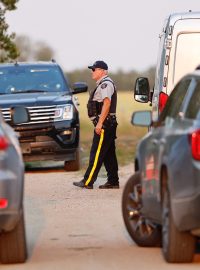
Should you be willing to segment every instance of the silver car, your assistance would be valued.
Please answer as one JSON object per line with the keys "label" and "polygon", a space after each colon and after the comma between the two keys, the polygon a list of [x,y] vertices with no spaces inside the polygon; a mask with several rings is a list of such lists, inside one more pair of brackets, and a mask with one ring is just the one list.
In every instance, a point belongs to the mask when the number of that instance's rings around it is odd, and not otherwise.
{"label": "silver car", "polygon": [[[24,218],[23,199],[24,173],[24,166],[21,151],[16,133],[13,130],[3,119],[3,118],[0,112],[0,259],[1,263],[20,263],[25,262],[27,255]],[[15,123],[26,122],[28,118],[26,110],[19,107],[16,111],[12,109],[12,121]]]}
{"label": "silver car", "polygon": [[[151,111],[145,111],[137,112],[133,114],[132,123],[136,125],[146,126],[153,125],[148,133],[140,142],[137,148],[135,159],[135,174],[131,176],[126,185],[123,194],[122,205],[123,215],[126,227],[133,240],[140,246],[162,246],[164,258],[169,262],[192,262],[195,251],[196,242],[200,235],[200,213],[199,209],[200,201],[200,71],[196,71],[184,77],[176,86],[172,92],[157,122],[151,123]],[[140,82],[143,87],[145,85]]]}

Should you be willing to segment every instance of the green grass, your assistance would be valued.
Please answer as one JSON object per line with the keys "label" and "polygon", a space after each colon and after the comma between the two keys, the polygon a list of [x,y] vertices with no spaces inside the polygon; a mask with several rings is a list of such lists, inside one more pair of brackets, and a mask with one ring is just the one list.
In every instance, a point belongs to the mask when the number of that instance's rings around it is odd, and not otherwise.
{"label": "green grass", "polygon": [[[135,149],[138,141],[147,131],[147,128],[143,128],[132,126],[130,122],[131,118],[133,112],[139,110],[149,110],[152,108],[147,104],[142,104],[134,101],[133,92],[129,91],[124,92],[119,92],[118,95],[117,116],[118,124],[116,146],[117,150],[117,154],[119,165],[124,165],[130,163],[134,158]],[[93,126],[89,119],[88,119],[86,107],[88,98],[88,93],[78,95],[79,103],[80,103],[79,110],[80,114],[81,134],[81,138],[80,143],[81,147],[82,163],[83,167],[87,166],[88,162],[89,154],[90,147],[93,134]]]}

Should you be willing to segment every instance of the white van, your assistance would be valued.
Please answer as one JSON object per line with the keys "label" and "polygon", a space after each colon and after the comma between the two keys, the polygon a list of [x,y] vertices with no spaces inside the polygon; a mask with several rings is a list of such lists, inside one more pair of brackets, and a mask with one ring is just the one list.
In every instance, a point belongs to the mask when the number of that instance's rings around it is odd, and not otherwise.
{"label": "white van", "polygon": [[[135,87],[135,99],[140,102],[145,102],[152,101],[153,120],[157,118],[158,114],[163,108],[167,98],[173,89],[175,85],[185,74],[193,71],[200,63],[200,12],[190,12],[171,14],[165,21],[164,26],[160,35],[160,43],[157,64],[155,78],[155,84],[152,98],[145,98],[145,94],[149,95],[149,91],[148,80],[144,78],[138,78]],[[145,93],[144,88],[148,91]]]}

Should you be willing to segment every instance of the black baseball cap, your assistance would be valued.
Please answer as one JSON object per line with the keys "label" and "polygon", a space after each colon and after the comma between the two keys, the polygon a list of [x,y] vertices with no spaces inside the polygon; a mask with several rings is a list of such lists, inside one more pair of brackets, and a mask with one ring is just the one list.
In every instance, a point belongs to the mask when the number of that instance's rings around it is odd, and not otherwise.
{"label": "black baseball cap", "polygon": [[95,62],[92,66],[88,66],[89,69],[95,70],[95,68],[99,68],[104,70],[108,70],[108,65],[103,61],[99,60]]}

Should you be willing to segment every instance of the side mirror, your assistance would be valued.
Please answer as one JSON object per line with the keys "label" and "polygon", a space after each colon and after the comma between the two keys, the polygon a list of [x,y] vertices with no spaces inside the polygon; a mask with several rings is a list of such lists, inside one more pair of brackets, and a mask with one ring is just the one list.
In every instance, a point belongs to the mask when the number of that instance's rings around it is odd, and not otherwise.
{"label": "side mirror", "polygon": [[19,124],[26,123],[30,121],[30,117],[29,114],[28,109],[22,106],[19,106],[11,108],[11,120],[12,124],[16,125]]}
{"label": "side mirror", "polygon": [[133,113],[132,117],[131,122],[133,125],[146,127],[150,126],[152,122],[151,111],[137,111]]}
{"label": "side mirror", "polygon": [[76,94],[84,92],[87,92],[88,88],[88,85],[86,83],[82,82],[76,82],[76,84],[75,82],[73,86],[73,90],[72,94]]}
{"label": "side mirror", "polygon": [[134,96],[135,100],[142,103],[147,103],[149,101],[150,89],[148,78],[143,77],[139,77],[139,79],[138,77],[135,83],[134,94]]}

